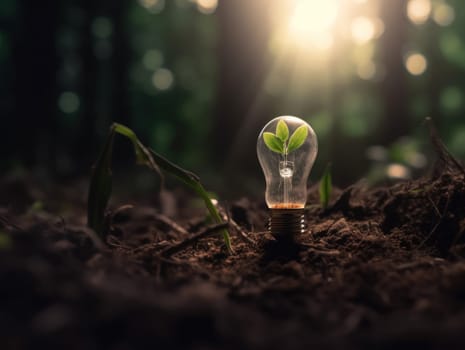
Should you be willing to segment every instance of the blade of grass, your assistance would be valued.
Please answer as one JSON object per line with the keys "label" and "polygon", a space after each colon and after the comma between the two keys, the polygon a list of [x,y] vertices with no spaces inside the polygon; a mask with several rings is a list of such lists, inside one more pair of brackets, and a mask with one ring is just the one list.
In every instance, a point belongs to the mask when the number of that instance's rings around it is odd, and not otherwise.
{"label": "blade of grass", "polygon": [[326,210],[328,206],[332,190],[331,164],[329,163],[326,168],[322,177],[320,181],[319,190],[320,202],[323,209]]}
{"label": "blade of grass", "polygon": [[136,135],[132,130],[125,126],[121,124],[117,123],[113,123],[112,128],[115,132],[127,137],[133,144],[135,153],[136,159],[137,164],[145,165],[159,174],[163,182],[163,176],[158,165],[154,161],[150,154],[149,150],[142,144]]}
{"label": "blade of grass", "polygon": [[[133,131],[125,126],[117,123],[112,124],[116,132],[129,138],[133,143],[138,163],[144,164],[161,175],[160,168],[174,176],[189,187],[193,189],[203,200],[210,214],[216,223],[222,223],[223,221],[217,209],[212,202],[210,197],[202,185],[198,176],[193,173],[182,168],[171,162],[153,150],[144,146]],[[222,232],[223,238],[228,249],[231,250],[231,245],[229,233],[225,228]]]}
{"label": "blade of grass", "polygon": [[[209,195],[200,182],[198,176],[191,172],[183,169],[157,153],[151,149],[144,146],[133,131],[122,124],[114,123],[111,128],[105,147],[95,167],[98,171],[93,173],[91,181],[91,188],[89,192],[88,215],[88,220],[89,226],[95,230],[99,235],[103,235],[104,223],[104,212],[111,193],[111,171],[110,167],[111,159],[111,150],[115,133],[121,134],[129,139],[133,144],[137,163],[145,165],[160,175],[163,180],[161,169],[169,173],[191,188],[203,199],[208,210],[215,222],[219,223],[223,223],[221,216],[211,200]],[[223,238],[228,251],[232,252],[230,237],[228,232],[225,228],[222,232]],[[106,186],[110,185],[109,190],[105,186],[105,192],[98,190],[103,182]],[[95,210],[96,206],[100,210]]]}
{"label": "blade of grass", "polygon": [[88,226],[94,230],[101,238],[104,234],[104,220],[105,212],[112,190],[112,177],[111,166],[112,152],[114,137],[114,130],[111,129],[103,149],[92,170],[88,195],[87,214]]}
{"label": "blade of grass", "polygon": [[[208,193],[204,188],[200,182],[198,176],[190,172],[185,170],[174,164],[168,160],[151,149],[149,149],[151,154],[160,168],[168,172],[177,178],[182,182],[195,191],[203,200],[210,214],[216,223],[223,223],[221,216],[217,209],[214,205]],[[227,229],[222,229],[222,234],[225,244],[229,251],[232,251],[231,243],[229,233]]]}

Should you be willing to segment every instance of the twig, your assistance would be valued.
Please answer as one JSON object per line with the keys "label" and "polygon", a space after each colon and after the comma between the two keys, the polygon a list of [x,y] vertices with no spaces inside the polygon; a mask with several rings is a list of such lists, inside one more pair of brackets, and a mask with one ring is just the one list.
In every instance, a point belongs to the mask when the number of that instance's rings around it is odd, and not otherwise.
{"label": "twig", "polygon": [[[150,217],[151,216],[156,220],[168,226],[175,231],[181,234],[187,236],[191,234],[185,229],[172,220],[166,216],[162,214],[156,213],[150,213]],[[112,213],[112,217],[121,213],[121,212],[129,210],[135,208],[133,207],[135,206],[127,204],[129,205],[124,205],[118,208]]]}
{"label": "twig", "polygon": [[425,120],[429,128],[430,132],[430,137],[433,145],[437,153],[439,158],[444,164],[446,166],[451,163],[455,166],[458,171],[460,171],[465,177],[465,169],[460,163],[449,151],[439,136],[437,131],[431,118],[427,117]]}
{"label": "twig", "polygon": [[163,250],[160,254],[163,257],[168,257],[181,251],[191,245],[202,239],[214,234],[219,230],[227,228],[230,225],[227,223],[222,223],[212,226],[208,227],[199,233],[179,243],[169,247]]}
{"label": "twig", "polygon": [[134,206],[130,204],[126,204],[119,207],[112,213],[112,217],[113,217],[125,211],[130,210],[134,208]]}
{"label": "twig", "polygon": [[154,214],[151,214],[155,219],[165,224],[175,231],[185,236],[189,236],[190,234],[188,231],[166,216],[162,214],[156,213],[152,213]]}
{"label": "twig", "polygon": [[222,215],[223,220],[227,221],[236,231],[241,239],[247,243],[253,244],[257,243],[249,237],[245,231],[243,231],[239,224],[229,215],[229,211],[227,211],[223,208],[217,205],[217,209],[219,210],[221,217]]}
{"label": "twig", "polygon": [[309,252],[312,253],[319,255],[334,256],[336,256],[340,255],[340,251],[338,250],[320,250],[312,248],[311,249],[310,247]]}
{"label": "twig", "polygon": [[23,229],[19,226],[15,224],[12,223],[6,216],[0,215],[0,224],[5,228],[12,228],[18,231],[23,231]]}
{"label": "twig", "polygon": [[433,267],[440,263],[446,262],[444,261],[446,260],[439,258],[434,258],[432,259],[424,259],[417,261],[401,264],[395,267],[396,269],[401,271],[403,270],[414,269],[421,266],[429,267]]}
{"label": "twig", "polygon": [[434,202],[428,194],[427,196],[428,200],[430,201],[438,216],[439,217],[441,218],[441,214],[439,210]]}
{"label": "twig", "polygon": [[111,247],[122,248],[129,251],[130,249],[131,251],[131,247],[122,243],[121,241],[114,236],[113,235],[109,235],[106,240],[106,243]]}
{"label": "twig", "polygon": [[424,240],[419,244],[418,248],[421,248],[432,236],[441,223],[449,207],[450,199],[450,194],[449,196],[448,194],[446,203],[444,207],[443,213],[441,214],[440,215],[439,219],[433,228]]}
{"label": "twig", "polygon": [[312,253],[321,255],[334,256],[340,255],[341,251],[334,249],[328,249],[324,247],[320,244],[302,243],[300,244],[306,247],[307,247],[309,252]]}

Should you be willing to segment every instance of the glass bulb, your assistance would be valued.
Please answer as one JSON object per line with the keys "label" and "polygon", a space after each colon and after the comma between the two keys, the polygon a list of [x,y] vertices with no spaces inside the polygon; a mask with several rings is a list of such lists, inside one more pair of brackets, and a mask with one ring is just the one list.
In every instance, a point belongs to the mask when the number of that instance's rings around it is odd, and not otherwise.
{"label": "glass bulb", "polygon": [[304,210],[307,197],[307,180],[316,157],[318,148],[316,134],[308,123],[294,116],[280,116],[268,122],[260,133],[257,142],[257,155],[265,176],[266,184],[265,198],[267,205],[271,210],[269,228],[272,235],[280,242],[293,242],[296,236],[305,232],[306,228]]}
{"label": "glass bulb", "polygon": [[260,164],[263,170],[266,182],[265,200],[270,209],[303,209],[306,203],[307,195],[307,180],[315,160],[318,148],[316,134],[308,123],[294,116],[280,116],[267,123],[259,135],[257,143],[257,153]]}

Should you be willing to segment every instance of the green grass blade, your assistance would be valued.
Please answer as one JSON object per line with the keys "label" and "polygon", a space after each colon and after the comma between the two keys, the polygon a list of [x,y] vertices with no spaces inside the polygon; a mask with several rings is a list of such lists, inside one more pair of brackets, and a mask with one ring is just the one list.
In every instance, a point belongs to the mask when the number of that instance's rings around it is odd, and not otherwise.
{"label": "green grass blade", "polygon": [[[223,221],[217,209],[212,202],[208,193],[201,184],[198,176],[191,172],[183,169],[165,158],[151,149],[144,146],[140,141],[132,130],[121,124],[115,123],[113,125],[114,131],[128,138],[132,141],[138,163],[146,165],[161,175],[160,168],[169,173],[191,188],[202,198],[205,203],[205,205],[213,219],[218,223],[222,223]],[[221,231],[227,249],[232,252],[230,237],[229,233],[226,229]]]}
{"label": "green grass blade", "polygon": [[331,164],[328,164],[320,181],[319,190],[320,201],[321,205],[324,210],[327,209],[329,202],[332,190]]}
{"label": "green grass blade", "polygon": [[123,125],[115,122],[112,126],[115,132],[127,137],[133,144],[136,158],[136,162],[139,164],[145,165],[158,173],[162,178],[162,174],[160,169],[151,156],[149,151],[140,141],[136,135],[132,130],[127,127]]}
{"label": "green grass blade", "polygon": [[101,238],[104,234],[104,222],[105,212],[112,190],[112,179],[111,164],[114,135],[114,130],[110,128],[110,133],[107,138],[105,145],[99,157],[92,170],[88,195],[87,214],[88,226],[94,230]]}
{"label": "green grass blade", "polygon": [[[197,176],[191,172],[185,170],[174,164],[168,160],[151,149],[149,149],[152,156],[160,168],[168,172],[172,175],[176,177],[182,182],[195,191],[203,200],[207,209],[214,220],[218,223],[222,223],[223,221],[217,209],[214,205],[208,193],[204,188],[200,182],[198,176]],[[232,249],[230,237],[228,230],[222,230],[222,235],[226,246],[228,250],[232,252]]]}

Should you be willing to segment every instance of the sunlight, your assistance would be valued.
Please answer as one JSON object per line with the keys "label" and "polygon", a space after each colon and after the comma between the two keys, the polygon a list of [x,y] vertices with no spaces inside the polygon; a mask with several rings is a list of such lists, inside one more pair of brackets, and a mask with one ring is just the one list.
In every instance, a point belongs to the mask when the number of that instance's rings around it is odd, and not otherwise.
{"label": "sunlight", "polygon": [[361,16],[354,19],[351,24],[351,31],[354,42],[358,44],[364,44],[368,42],[374,38],[376,33],[375,25],[371,19]]}
{"label": "sunlight", "polygon": [[335,22],[339,11],[339,0],[328,0],[324,1],[314,0],[296,0],[289,22],[288,32],[289,36],[298,46],[305,47],[312,46],[321,49],[326,49],[332,46],[332,37],[330,33],[332,26]]}
{"label": "sunlight", "polygon": [[421,24],[425,23],[430,15],[432,8],[431,0],[409,0],[407,7],[407,14],[409,19],[415,24]]}

